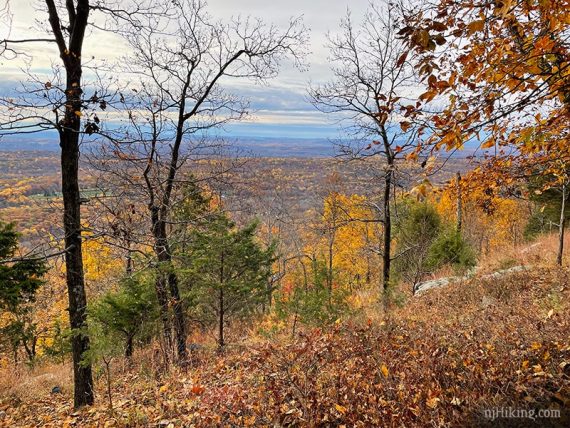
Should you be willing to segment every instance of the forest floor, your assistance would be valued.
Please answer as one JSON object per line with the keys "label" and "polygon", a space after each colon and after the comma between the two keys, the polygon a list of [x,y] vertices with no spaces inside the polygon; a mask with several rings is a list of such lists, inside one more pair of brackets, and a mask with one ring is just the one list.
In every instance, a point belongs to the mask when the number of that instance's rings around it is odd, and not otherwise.
{"label": "forest floor", "polygon": [[[107,396],[104,373],[97,373],[97,402],[95,406],[73,411],[69,364],[48,366],[17,372],[8,367],[0,372],[0,426],[75,426],[79,427],[184,426],[335,426],[358,427],[471,426],[570,426],[570,268],[537,267],[498,278],[479,278],[431,290],[413,299],[409,293],[404,304],[392,307],[386,315],[375,305],[369,305],[328,328],[303,330],[292,340],[289,333],[264,338],[259,335],[221,354],[207,348],[197,351],[188,371],[162,370],[150,348],[137,353],[132,369],[116,361],[112,382],[112,410]],[[51,394],[54,384],[62,385],[62,394]]]}

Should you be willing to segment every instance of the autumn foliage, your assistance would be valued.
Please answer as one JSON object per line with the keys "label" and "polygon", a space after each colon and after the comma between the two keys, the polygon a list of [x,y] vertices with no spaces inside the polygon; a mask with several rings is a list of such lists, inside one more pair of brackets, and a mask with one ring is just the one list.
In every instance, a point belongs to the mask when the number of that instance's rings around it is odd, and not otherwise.
{"label": "autumn foliage", "polygon": [[[413,301],[381,324],[364,312],[356,319],[340,321],[325,329],[306,330],[293,341],[249,342],[247,347],[236,347],[221,357],[207,351],[201,351],[188,373],[164,373],[154,379],[144,372],[126,372],[120,376],[115,389],[115,411],[110,411],[103,405],[77,413],[70,413],[69,392],[54,401],[47,392],[36,400],[13,408],[5,400],[3,406],[11,426],[36,426],[60,423],[88,425],[106,422],[110,426],[142,426],[151,424],[209,426],[218,425],[263,426],[281,425],[418,426],[431,419],[441,425],[491,425],[482,418],[482,409],[500,406],[533,409],[539,408],[564,409],[570,398],[569,368],[570,345],[567,341],[569,273],[542,269],[497,281],[479,280],[437,291]],[[568,420],[568,413],[562,413],[561,426]],[[41,412],[40,420],[33,412]]]}
{"label": "autumn foliage", "polygon": [[[570,274],[565,243],[570,204],[570,0],[444,0],[371,4],[359,24],[349,12],[329,40],[332,81],[309,90],[309,102],[338,122],[345,137],[338,146],[343,163],[328,159],[241,159],[209,134],[249,115],[247,99],[225,92],[236,78],[264,82],[276,76],[285,57],[303,69],[307,32],[300,19],[292,19],[284,32],[259,20],[237,18],[221,26],[208,15],[203,1],[163,2],[161,11],[150,2],[129,12],[85,0],[65,3],[71,29],[79,22],[84,30],[68,30],[56,13],[63,4],[46,1],[51,30],[59,46],[64,68],[73,76],[58,102],[51,98],[59,88],[55,78],[29,92],[44,98],[46,105],[0,98],[8,113],[0,125],[0,136],[34,132],[29,110],[62,117],[48,124],[61,133],[62,169],[47,155],[31,161],[46,165],[42,177],[28,159],[11,158],[0,183],[0,426],[200,427],[223,426],[313,427],[496,426],[495,410],[517,409],[534,415],[523,422],[540,426],[570,426]],[[136,54],[125,60],[131,88],[103,95],[81,80],[83,32],[88,25],[89,10],[105,14],[126,27],[116,31]],[[119,127],[104,123],[92,108],[111,109],[122,121]],[[98,149],[78,162],[82,139],[97,138]],[[21,55],[11,46],[30,41],[0,40],[0,54]],[[68,32],[71,42],[80,35],[75,51],[65,48]],[[470,156],[454,157],[467,147]],[[13,169],[21,160],[28,170]]]}

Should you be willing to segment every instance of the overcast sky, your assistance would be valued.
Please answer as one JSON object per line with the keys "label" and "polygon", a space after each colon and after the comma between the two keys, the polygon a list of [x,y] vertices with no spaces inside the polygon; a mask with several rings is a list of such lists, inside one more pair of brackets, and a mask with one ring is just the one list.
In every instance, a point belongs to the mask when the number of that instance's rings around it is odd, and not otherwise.
{"label": "overcast sky", "polygon": [[[307,137],[308,138],[338,136],[336,127],[330,118],[316,111],[306,100],[306,90],[309,81],[321,82],[329,78],[329,66],[327,62],[327,52],[325,47],[327,31],[336,31],[339,21],[345,15],[348,6],[355,17],[362,17],[369,0],[209,0],[209,12],[215,17],[225,19],[237,15],[251,15],[282,26],[286,26],[291,17],[303,16],[305,25],[310,29],[311,51],[308,61],[309,70],[301,72],[286,63],[279,77],[271,81],[269,86],[240,86],[240,91],[245,91],[256,111],[255,117],[247,123],[233,125],[228,131],[237,136]],[[10,0],[13,16],[11,38],[23,37],[38,34],[31,29],[35,19],[45,19],[45,16],[34,11],[33,5],[36,0]],[[98,33],[97,38],[91,38],[83,54],[99,58],[108,57],[111,50],[114,55],[122,55],[113,36]],[[16,85],[21,76],[18,63],[3,60],[0,64],[0,91],[5,93]],[[36,45],[31,51],[34,57],[43,59],[34,61],[34,70],[41,72],[41,68],[50,69],[50,61],[57,61],[58,57],[57,53],[44,45]],[[6,34],[1,34],[0,38],[4,38]]]}

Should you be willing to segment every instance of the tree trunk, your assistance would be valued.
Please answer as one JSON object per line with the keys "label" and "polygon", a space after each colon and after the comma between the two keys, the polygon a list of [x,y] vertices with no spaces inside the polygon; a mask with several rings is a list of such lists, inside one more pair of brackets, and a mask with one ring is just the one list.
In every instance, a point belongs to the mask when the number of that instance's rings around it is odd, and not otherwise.
{"label": "tree trunk", "polygon": [[[371,262],[370,251],[366,250],[366,269],[365,280],[367,285],[369,285],[371,280]],[[366,229],[365,242],[366,248],[370,248],[370,233],[369,228],[367,223],[366,225]]]}
{"label": "tree trunk", "polygon": [[106,369],[106,382],[108,401],[110,411],[111,410],[113,410],[112,394],[111,383],[111,360],[109,359],[103,358],[103,361],[105,365]]}
{"label": "tree trunk", "polygon": [[134,340],[134,335],[132,334],[128,334],[127,336],[125,348],[125,357],[129,360],[130,360],[133,354],[133,350],[134,348],[133,344]]}
{"label": "tree trunk", "polygon": [[[169,312],[168,296],[165,276],[159,271],[155,283],[155,289],[159,306],[160,317],[163,329],[163,336],[167,352],[165,353],[169,354],[172,348],[172,343],[171,326]],[[163,249],[165,239],[161,237],[161,229],[159,217],[159,209],[151,206],[150,209],[152,225],[152,232],[154,240],[154,250],[158,260],[160,263],[162,255],[166,251]]]}
{"label": "tree trunk", "polygon": [[25,339],[21,340],[28,357],[29,362],[32,364],[34,363],[36,355],[36,351],[37,337],[35,337],[35,336],[31,338],[31,343],[32,344],[28,345],[28,341]]}
{"label": "tree trunk", "polygon": [[74,404],[76,408],[86,405],[92,405],[94,400],[92,373],[91,365],[82,364],[83,354],[90,349],[89,338],[86,333],[87,326],[86,317],[87,302],[85,290],[82,252],[81,229],[80,196],[78,175],[79,165],[79,117],[74,120],[73,129],[64,128],[61,132],[61,153],[62,191],[64,206],[64,216],[66,276],[68,292],[70,325],[73,333],[71,339],[74,373]]}
{"label": "tree trunk", "polygon": [[66,74],[65,109],[63,117],[57,125],[60,140],[62,192],[64,208],[63,216],[65,239],[66,282],[68,291],[70,325],[73,333],[71,339],[74,374],[74,408],[93,404],[94,399],[91,364],[82,364],[83,354],[89,350],[90,344],[87,334],[86,312],[87,307],[82,256],[81,223],[79,180],[79,137],[81,129],[82,97],[83,92],[81,84],[82,72],[82,49],[90,11],[89,0],[78,0],[74,9],[74,2],[68,2],[67,9],[69,16],[69,45],[66,44],[62,24],[54,0],[45,0],[50,24]]}
{"label": "tree trunk", "polygon": [[220,268],[220,275],[219,304],[219,348],[222,350],[225,344],[224,337],[224,315],[225,317],[224,308],[225,303],[224,300],[224,252],[222,248]]}
{"label": "tree trunk", "polygon": [[567,184],[563,183],[562,188],[562,194],[561,207],[559,227],[559,241],[557,259],[557,264],[562,267],[564,244],[565,220],[565,215],[566,193],[566,185]]}
{"label": "tree trunk", "polygon": [[457,222],[457,231],[460,232],[462,231],[462,199],[461,180],[461,176],[460,172],[456,172],[457,182],[457,201],[456,206],[457,214],[456,212]]}
{"label": "tree trunk", "polygon": [[29,364],[34,362],[34,355],[32,351],[28,345],[26,340],[23,340],[22,343],[28,357]]}
{"label": "tree trunk", "polygon": [[383,222],[384,229],[383,246],[383,251],[382,255],[383,259],[382,284],[384,293],[386,293],[390,285],[391,252],[391,216],[390,203],[393,171],[391,163],[389,161],[385,177],[385,187],[383,197],[383,209],[384,213]]}
{"label": "tree trunk", "polygon": [[[178,277],[175,272],[171,271],[168,277],[168,282],[170,294],[172,302],[174,317],[174,327],[175,331],[178,361],[180,365],[185,366],[188,361],[188,357],[186,345],[186,338],[187,336],[184,310],[181,298],[179,292],[178,281]],[[170,269],[173,268],[171,256],[169,256],[169,261]]]}
{"label": "tree trunk", "polygon": [[176,348],[178,357],[178,361],[181,365],[185,365],[187,361],[186,336],[186,331],[184,311],[179,293],[178,280],[177,276],[173,269],[172,257],[167,238],[166,225],[164,220],[155,218],[153,221],[153,232],[155,243],[154,247],[157,258],[161,266],[156,283],[156,289],[159,302],[165,339],[170,350],[172,343],[172,339],[170,331],[170,319],[168,315],[169,306],[172,306],[174,317],[174,327],[176,339]]}
{"label": "tree trunk", "polygon": [[223,287],[220,287],[219,294],[219,330],[219,338],[218,340],[220,349],[224,349],[223,348],[225,344],[224,335],[224,315],[225,317],[224,310],[224,292]]}
{"label": "tree trunk", "polygon": [[332,294],[333,284],[333,272],[334,242],[334,234],[333,237],[329,240],[328,251],[328,260],[327,279],[327,283],[329,295],[329,301]]}
{"label": "tree trunk", "polygon": [[126,272],[127,276],[131,276],[133,273],[133,255],[132,257],[133,252],[131,247],[132,245],[131,240],[132,239],[128,238],[126,244],[127,249],[126,264]]}

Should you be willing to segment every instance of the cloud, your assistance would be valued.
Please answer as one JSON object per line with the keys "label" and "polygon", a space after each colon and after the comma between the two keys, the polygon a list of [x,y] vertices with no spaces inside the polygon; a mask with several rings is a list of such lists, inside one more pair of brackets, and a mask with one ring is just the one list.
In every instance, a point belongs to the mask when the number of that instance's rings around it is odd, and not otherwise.
{"label": "cloud", "polygon": [[[345,14],[348,7],[358,16],[362,15],[368,4],[368,0],[311,0],[294,0],[271,2],[264,0],[209,0],[209,11],[213,17],[224,19],[239,15],[251,15],[282,26],[287,25],[291,17],[303,16],[304,22],[311,31],[311,53],[308,58],[309,66],[307,72],[301,72],[290,64],[284,63],[281,75],[264,86],[237,84],[228,84],[228,89],[250,100],[252,107],[255,111],[254,120],[241,124],[232,125],[229,129],[239,133],[250,132],[254,135],[281,134],[286,133],[331,136],[331,120],[315,110],[306,100],[306,88],[309,81],[322,82],[330,77],[328,69],[327,52],[324,47],[327,30],[335,30],[341,17]],[[45,33],[37,28],[36,19],[46,22],[45,11],[39,10],[33,5],[41,4],[32,0],[11,0],[13,22],[10,38],[45,37]],[[84,52],[85,56],[112,61],[118,60],[125,52],[124,45],[116,35],[108,33],[94,32],[92,38],[88,35]],[[41,75],[50,76],[52,64],[59,63],[58,54],[54,46],[35,44],[27,48],[33,71]],[[22,60],[11,61],[0,60],[0,96],[10,96],[22,77],[21,68],[27,65]],[[6,34],[6,29],[0,36],[4,38]]]}

